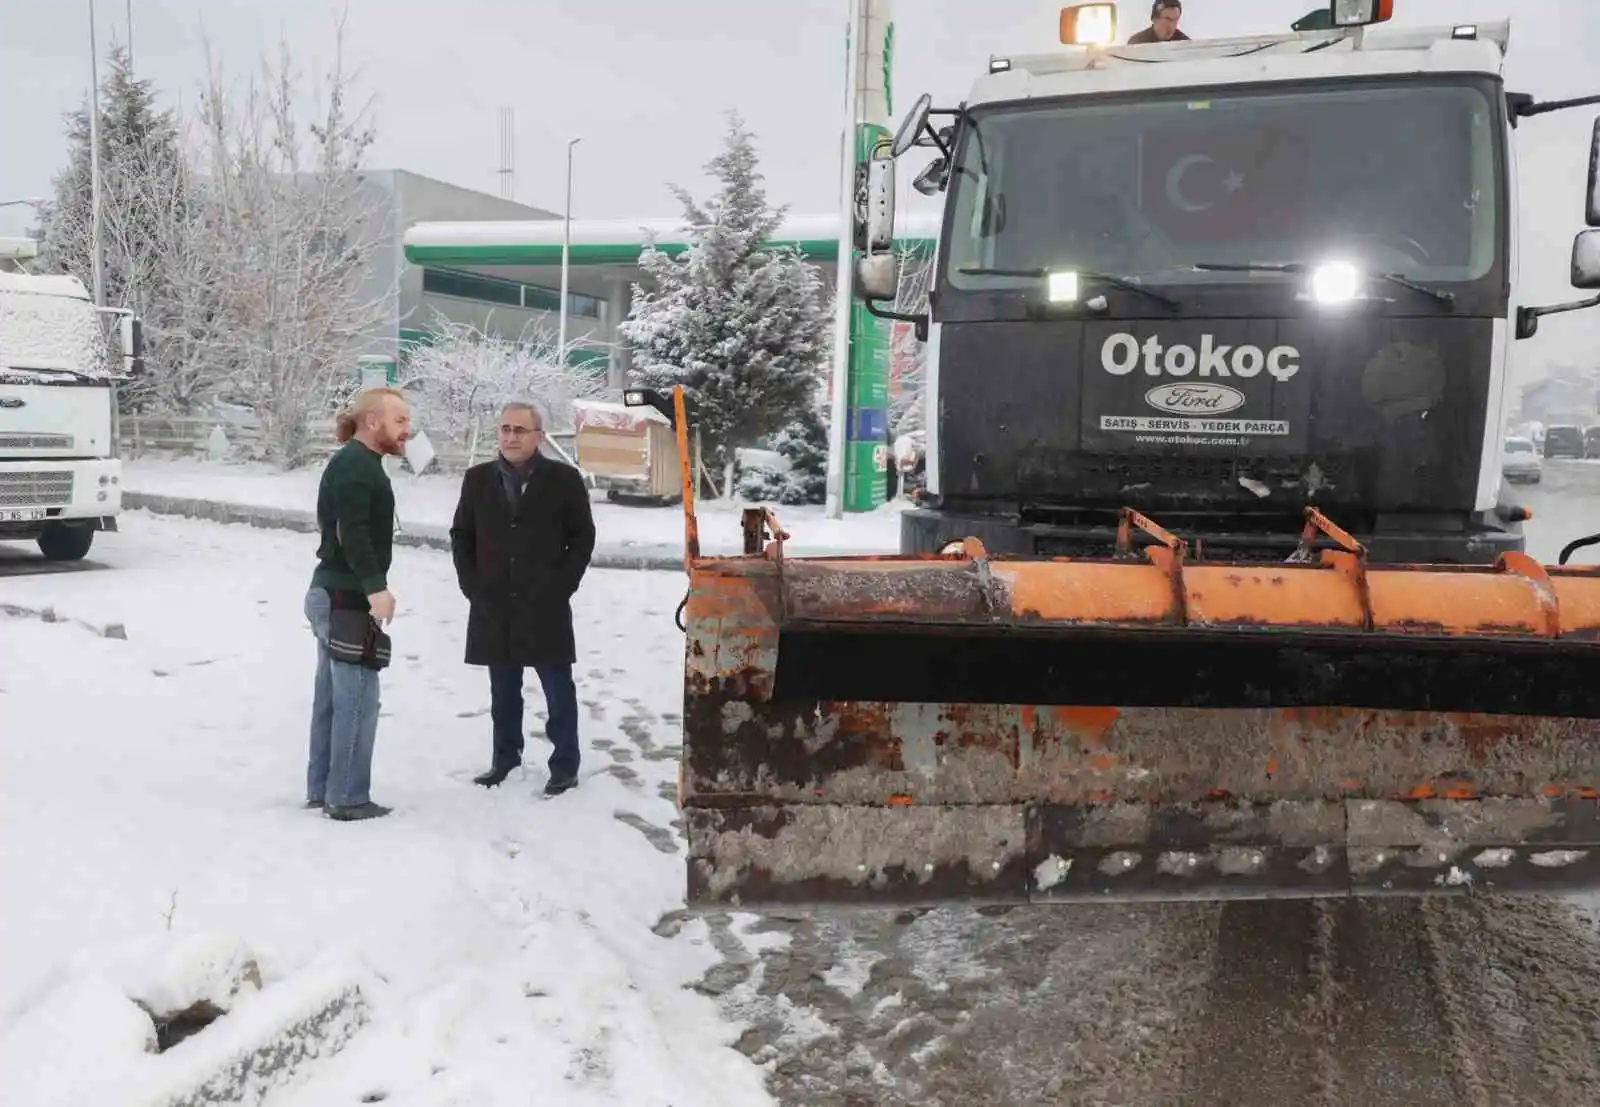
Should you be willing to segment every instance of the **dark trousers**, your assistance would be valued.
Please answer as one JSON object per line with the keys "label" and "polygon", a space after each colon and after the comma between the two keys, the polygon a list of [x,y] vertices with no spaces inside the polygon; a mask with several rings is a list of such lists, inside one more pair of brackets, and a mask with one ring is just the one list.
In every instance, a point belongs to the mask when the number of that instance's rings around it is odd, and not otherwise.
{"label": "dark trousers", "polygon": [[[548,765],[552,777],[575,776],[579,768],[578,707],[571,664],[546,664],[532,666],[541,683],[547,707],[547,734],[554,746]],[[523,750],[524,701],[522,691],[525,668],[521,666],[491,665],[489,669],[491,688],[491,713],[494,740],[493,765],[497,768],[518,766],[521,762]]]}

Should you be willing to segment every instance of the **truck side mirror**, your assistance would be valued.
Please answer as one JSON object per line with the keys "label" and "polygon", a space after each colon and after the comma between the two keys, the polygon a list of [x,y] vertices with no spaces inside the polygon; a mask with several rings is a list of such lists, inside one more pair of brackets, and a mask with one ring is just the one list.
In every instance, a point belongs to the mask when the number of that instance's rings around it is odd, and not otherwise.
{"label": "truck side mirror", "polygon": [[[1580,231],[1573,243],[1570,280],[1574,287],[1587,290],[1600,289],[1600,228]],[[1538,332],[1540,319],[1545,316],[1600,307],[1600,294],[1587,299],[1545,306],[1522,306],[1517,309],[1515,332],[1517,340],[1533,338]]]}
{"label": "truck side mirror", "polygon": [[916,101],[910,111],[904,118],[892,140],[890,149],[892,157],[897,158],[919,143],[927,126],[932,104],[931,94],[923,93]]}
{"label": "truck side mirror", "polygon": [[921,194],[927,196],[935,196],[949,185],[950,167],[948,160],[942,156],[930,163],[912,182],[912,187]]}
{"label": "truck side mirror", "polygon": [[1571,260],[1571,284],[1576,288],[1586,290],[1600,289],[1600,228],[1578,232],[1574,239]]}
{"label": "truck side mirror", "polygon": [[1585,209],[1587,226],[1591,228],[1600,228],[1600,118],[1596,118],[1591,141],[1591,149],[1587,181],[1587,193]]}
{"label": "truck side mirror", "polygon": [[860,298],[870,300],[895,300],[898,292],[898,277],[896,267],[896,257],[891,253],[879,253],[857,258],[855,266],[855,292]]}
{"label": "truck side mirror", "polygon": [[120,317],[120,345],[126,371],[131,377],[140,375],[145,371],[142,321],[132,314],[125,314]]}
{"label": "truck side mirror", "polygon": [[873,156],[868,163],[865,221],[866,252],[872,254],[892,248],[895,204],[895,163],[892,156]]}

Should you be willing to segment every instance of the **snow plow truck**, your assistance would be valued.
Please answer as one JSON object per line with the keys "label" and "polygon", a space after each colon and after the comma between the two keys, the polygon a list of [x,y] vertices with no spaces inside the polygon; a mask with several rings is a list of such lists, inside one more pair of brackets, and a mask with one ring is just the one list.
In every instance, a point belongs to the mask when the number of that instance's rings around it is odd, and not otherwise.
{"label": "snow plow truck", "polygon": [[[1600,885],[1600,569],[1567,564],[1581,536],[1550,566],[1525,554],[1521,509],[1502,492],[1500,453],[1512,351],[1547,315],[1600,305],[1600,298],[1531,307],[1519,295],[1515,145],[1544,113],[1592,102],[1542,103],[1503,86],[1509,23],[1388,28],[1391,0],[1337,0],[1289,32],[1236,39],[1116,46],[1114,4],[1063,8],[1059,51],[992,60],[964,103],[937,111],[925,95],[869,165],[857,197],[855,291],[878,316],[910,319],[926,342],[927,485],[904,520],[898,556],[795,557],[772,511],[747,510],[743,556],[702,557],[686,480],[685,704],[679,797],[687,838],[687,900],[691,908],[1444,894],[1467,889],[1548,892]],[[944,203],[928,315],[895,315],[894,161],[918,147],[936,155],[913,186]],[[1600,128],[1597,124],[1570,283],[1600,289]],[[686,456],[684,395],[626,397],[670,409]],[[1549,199],[1580,206],[1578,180]]]}

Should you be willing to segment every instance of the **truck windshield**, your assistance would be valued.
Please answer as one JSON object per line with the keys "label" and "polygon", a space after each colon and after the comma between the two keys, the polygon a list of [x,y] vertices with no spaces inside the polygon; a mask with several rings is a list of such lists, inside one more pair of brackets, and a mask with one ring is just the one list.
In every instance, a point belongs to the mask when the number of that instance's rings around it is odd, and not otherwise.
{"label": "truck windshield", "polygon": [[7,287],[6,274],[0,274],[0,373],[15,372],[101,377],[108,373],[107,350],[96,309],[90,301],[75,296],[27,291]]}
{"label": "truck windshield", "polygon": [[1281,272],[1194,272],[1194,261],[1238,264],[1336,259],[1434,284],[1476,281],[1494,267],[1498,241],[1496,115],[1487,96],[1475,87],[1411,82],[1317,90],[1216,92],[1203,98],[1000,105],[973,109],[951,178],[953,209],[943,279],[952,289],[989,290],[1037,285],[1025,277],[960,272],[964,269],[1101,271],[1161,286],[1283,281]]}

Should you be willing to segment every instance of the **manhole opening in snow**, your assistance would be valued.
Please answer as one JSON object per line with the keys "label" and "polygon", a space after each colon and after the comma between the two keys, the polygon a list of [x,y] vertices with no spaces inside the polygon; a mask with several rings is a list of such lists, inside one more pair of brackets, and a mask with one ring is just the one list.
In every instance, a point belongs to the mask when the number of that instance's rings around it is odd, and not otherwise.
{"label": "manhole opening in snow", "polygon": [[163,1018],[153,1016],[157,1042],[157,1053],[163,1053],[179,1043],[198,1033],[220,1017],[224,1012],[211,1003],[203,1000],[184,1010]]}

